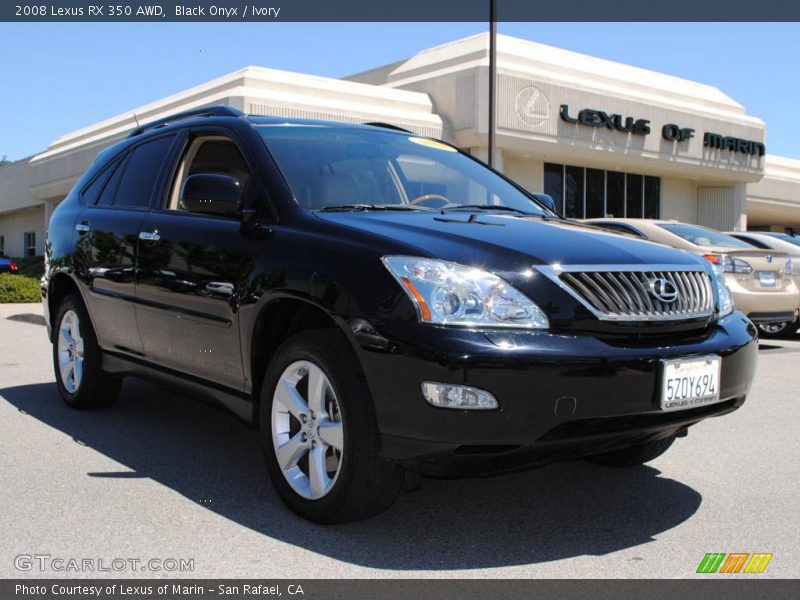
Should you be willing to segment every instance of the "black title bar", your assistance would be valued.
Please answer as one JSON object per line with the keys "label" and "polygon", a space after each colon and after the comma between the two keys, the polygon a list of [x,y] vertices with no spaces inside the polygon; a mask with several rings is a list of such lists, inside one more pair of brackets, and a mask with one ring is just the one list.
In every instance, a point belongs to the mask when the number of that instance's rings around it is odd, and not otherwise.
{"label": "black title bar", "polygon": [[[126,0],[69,0],[36,2],[17,0],[0,4],[0,21],[17,22],[270,22],[280,21],[301,22],[398,22],[476,22],[489,20],[490,0],[404,0],[400,2],[377,0],[162,0],[154,2],[133,2]],[[667,22],[699,22],[800,21],[800,3],[783,0],[701,0],[671,0],[667,2],[644,2],[640,0],[615,0],[604,2],[593,0],[571,0],[567,3],[548,0],[497,0],[497,20],[503,22],[574,22],[589,21],[622,22],[652,21]],[[741,40],[731,39],[731,49],[738,48]]]}
{"label": "black title bar", "polygon": [[82,600],[90,598],[97,600],[201,600],[225,598],[236,600],[255,598],[271,600],[565,600],[677,600],[793,600],[800,596],[800,583],[796,580],[761,580],[748,578],[708,579],[699,577],[692,580],[462,580],[392,580],[183,580],[156,579],[144,580],[82,579],[0,580],[0,596],[5,600]]}

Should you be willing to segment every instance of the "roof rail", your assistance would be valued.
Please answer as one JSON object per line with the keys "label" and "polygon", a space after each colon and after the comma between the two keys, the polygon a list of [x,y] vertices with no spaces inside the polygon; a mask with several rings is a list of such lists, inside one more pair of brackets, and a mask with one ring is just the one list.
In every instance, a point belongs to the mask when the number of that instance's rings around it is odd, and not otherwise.
{"label": "roof rail", "polygon": [[381,122],[365,122],[364,125],[383,128],[390,129],[406,133],[413,134],[413,132],[404,128],[392,124]]}
{"label": "roof rail", "polygon": [[137,136],[149,130],[163,127],[178,121],[199,117],[224,116],[238,117],[243,115],[242,112],[232,107],[219,105],[190,110],[174,114],[164,118],[141,125],[134,129],[128,136],[128,138]]}

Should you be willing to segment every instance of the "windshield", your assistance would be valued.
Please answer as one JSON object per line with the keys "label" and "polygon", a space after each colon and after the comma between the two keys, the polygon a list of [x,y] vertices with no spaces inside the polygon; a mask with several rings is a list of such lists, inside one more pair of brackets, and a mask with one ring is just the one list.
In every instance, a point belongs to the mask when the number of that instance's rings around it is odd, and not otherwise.
{"label": "windshield", "polygon": [[659,225],[663,228],[694,244],[701,246],[710,246],[730,248],[753,249],[752,245],[733,237],[705,227],[685,224],[661,223]]}
{"label": "windshield", "polygon": [[352,206],[364,209],[460,209],[468,205],[475,209],[510,211],[540,216],[552,214],[512,185],[483,166],[445,144],[410,134],[346,127],[280,124],[257,127],[300,204],[312,210],[326,210]]}
{"label": "windshield", "polygon": [[800,247],[800,237],[789,235],[790,234],[771,232],[764,232],[764,234],[773,237],[780,239],[793,244]]}

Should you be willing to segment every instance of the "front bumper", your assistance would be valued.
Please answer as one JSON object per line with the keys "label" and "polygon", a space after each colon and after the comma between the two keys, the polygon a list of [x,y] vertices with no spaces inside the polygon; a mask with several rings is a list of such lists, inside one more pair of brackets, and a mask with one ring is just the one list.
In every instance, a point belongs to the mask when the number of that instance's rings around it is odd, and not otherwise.
{"label": "front bumper", "polygon": [[[586,455],[678,433],[702,419],[735,410],[744,400],[755,372],[757,350],[755,326],[737,311],[692,337],[627,338],[610,342],[596,337],[543,332],[495,334],[404,324],[402,337],[384,333],[385,345],[362,339],[360,357],[372,394],[385,457],[433,473],[496,471],[530,463]],[[668,414],[657,409],[661,359],[719,354],[722,358],[720,403]],[[490,411],[462,411],[432,407],[423,399],[419,385],[423,380],[470,385],[489,391],[498,399],[501,408]]]}

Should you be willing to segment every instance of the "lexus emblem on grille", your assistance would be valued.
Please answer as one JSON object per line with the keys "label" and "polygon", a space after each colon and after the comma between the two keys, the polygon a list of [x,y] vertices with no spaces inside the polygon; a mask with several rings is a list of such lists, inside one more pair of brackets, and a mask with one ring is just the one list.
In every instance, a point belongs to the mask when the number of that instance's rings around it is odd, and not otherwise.
{"label": "lexus emblem on grille", "polygon": [[772,263],[773,261],[773,257],[772,255],[768,255],[766,256],[766,260],[768,263]]}
{"label": "lexus emblem on grille", "polygon": [[654,297],[663,302],[668,303],[674,302],[678,296],[678,291],[674,283],[668,280],[663,278],[659,278],[651,281],[649,285],[650,292]]}

